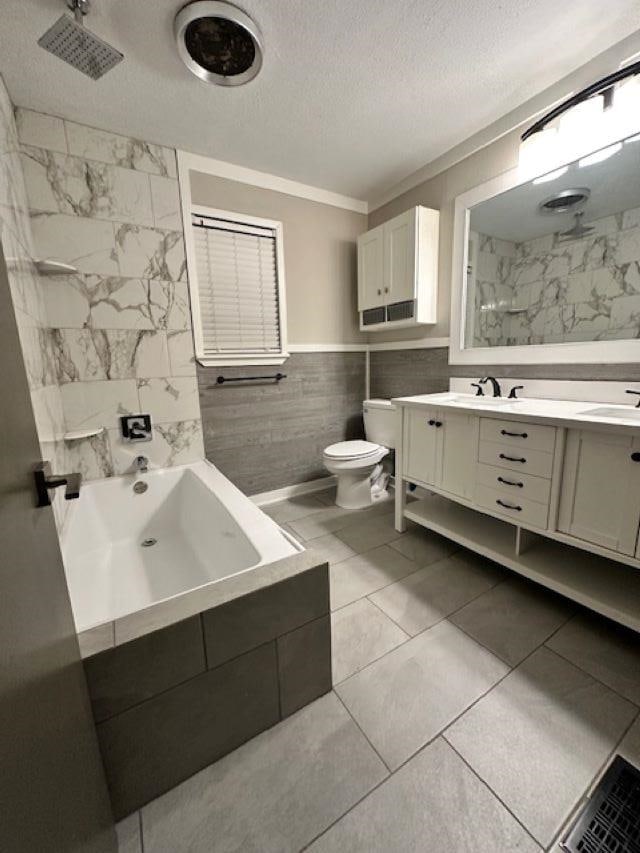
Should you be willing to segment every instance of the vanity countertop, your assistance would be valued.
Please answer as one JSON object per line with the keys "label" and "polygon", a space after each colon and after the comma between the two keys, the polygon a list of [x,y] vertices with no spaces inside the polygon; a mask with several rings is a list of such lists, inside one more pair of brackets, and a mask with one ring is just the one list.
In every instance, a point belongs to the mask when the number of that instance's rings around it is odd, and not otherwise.
{"label": "vanity countertop", "polygon": [[640,430],[640,409],[629,405],[618,405],[605,403],[570,401],[535,398],[520,398],[516,400],[505,398],[482,397],[452,392],[394,398],[392,402],[397,406],[450,408],[456,410],[510,421],[532,420],[557,426],[589,426],[604,430],[614,430],[628,433]]}

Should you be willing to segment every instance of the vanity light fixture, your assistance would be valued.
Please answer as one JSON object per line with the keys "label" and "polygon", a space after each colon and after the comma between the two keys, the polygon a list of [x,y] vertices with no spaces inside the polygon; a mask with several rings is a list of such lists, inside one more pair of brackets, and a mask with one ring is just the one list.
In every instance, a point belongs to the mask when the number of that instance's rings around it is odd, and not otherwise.
{"label": "vanity light fixture", "polygon": [[608,153],[613,144],[627,137],[640,136],[640,61],[636,61],[599,80],[557,105],[527,129],[521,136],[519,159],[519,171],[524,180],[550,174],[564,164],[587,158],[594,152],[603,155],[591,162],[598,162],[617,152],[613,150]]}

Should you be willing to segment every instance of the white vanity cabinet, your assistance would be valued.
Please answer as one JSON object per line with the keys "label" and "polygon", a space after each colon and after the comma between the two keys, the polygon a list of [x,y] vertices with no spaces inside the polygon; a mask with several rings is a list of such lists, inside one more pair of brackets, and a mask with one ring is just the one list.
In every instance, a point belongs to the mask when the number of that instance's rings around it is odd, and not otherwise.
{"label": "white vanity cabinet", "polygon": [[371,331],[436,322],[438,266],[439,212],[418,205],[360,236],[357,241],[358,261],[358,307],[361,329]]}
{"label": "white vanity cabinet", "polygon": [[468,473],[475,467],[478,443],[479,418],[473,415],[435,409],[408,409],[404,421],[404,435],[403,472],[405,477],[423,485],[437,487],[443,491],[463,499],[471,500],[474,489],[474,480]]}
{"label": "white vanity cabinet", "polygon": [[[640,632],[640,420],[616,409],[607,424],[585,419],[590,405],[561,401],[545,404],[535,400],[511,404],[504,400],[480,400],[452,392],[395,399],[400,427],[396,451],[395,527],[402,532],[408,519],[635,630]],[[417,500],[407,500],[407,482],[426,489]]]}
{"label": "white vanity cabinet", "polygon": [[570,429],[567,436],[558,527],[560,531],[578,539],[630,556],[638,554],[638,531],[640,524],[640,439],[629,435],[581,429]]}

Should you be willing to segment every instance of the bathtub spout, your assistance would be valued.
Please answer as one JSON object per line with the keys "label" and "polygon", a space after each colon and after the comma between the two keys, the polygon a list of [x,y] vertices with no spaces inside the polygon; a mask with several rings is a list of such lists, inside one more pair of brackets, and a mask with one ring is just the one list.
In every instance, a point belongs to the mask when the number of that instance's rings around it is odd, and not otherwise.
{"label": "bathtub spout", "polygon": [[148,458],[142,455],[140,455],[135,457],[134,461],[135,471],[142,473],[146,473],[148,470],[148,465],[149,463]]}

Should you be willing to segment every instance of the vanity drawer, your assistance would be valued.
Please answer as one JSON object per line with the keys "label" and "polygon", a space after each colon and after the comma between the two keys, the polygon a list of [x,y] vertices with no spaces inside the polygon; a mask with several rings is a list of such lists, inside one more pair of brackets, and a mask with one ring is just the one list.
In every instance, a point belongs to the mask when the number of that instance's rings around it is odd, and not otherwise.
{"label": "vanity drawer", "polygon": [[550,478],[553,465],[553,454],[537,450],[500,443],[480,440],[479,449],[479,461],[484,464],[530,474],[540,477]]}
{"label": "vanity drawer", "polygon": [[476,488],[476,505],[526,525],[529,525],[546,530],[548,518],[548,505],[534,501],[501,489],[495,489],[479,484]]}
{"label": "vanity drawer", "polygon": [[555,445],[556,428],[521,422],[505,421],[490,418],[482,417],[480,427],[480,436],[481,440],[492,442],[498,442],[513,448],[538,450],[552,453]]}
{"label": "vanity drawer", "polygon": [[512,499],[517,502],[520,497],[541,503],[548,504],[550,495],[551,480],[523,473],[511,473],[500,467],[478,464],[477,468],[476,481],[478,485],[500,490],[506,494],[510,494]]}

